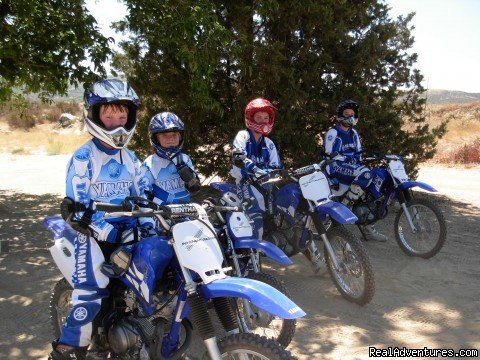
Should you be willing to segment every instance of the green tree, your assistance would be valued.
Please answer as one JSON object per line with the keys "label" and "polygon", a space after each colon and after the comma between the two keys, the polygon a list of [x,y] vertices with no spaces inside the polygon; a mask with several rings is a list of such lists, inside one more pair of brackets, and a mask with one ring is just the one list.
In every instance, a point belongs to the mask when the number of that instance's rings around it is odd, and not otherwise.
{"label": "green tree", "polygon": [[99,76],[105,76],[104,63],[111,52],[108,45],[110,40],[101,35],[97,27],[94,17],[89,14],[82,0],[1,0],[0,5],[0,81],[0,102],[9,98],[14,88],[22,88],[26,92],[35,92],[45,99],[48,95],[58,93],[65,94],[69,85],[91,81]]}
{"label": "green tree", "polygon": [[169,1],[125,0],[130,12],[125,21],[118,24],[119,31],[130,31],[130,39],[123,43],[124,54],[116,57],[115,66],[126,74],[140,94],[146,109],[133,144],[141,154],[150,151],[145,130],[148,119],[156,112],[170,110],[182,117],[187,127],[187,148],[203,174],[208,175],[217,172],[224,176],[228,169],[225,145],[231,142],[237,131],[244,127],[243,111],[248,100],[262,95],[272,101],[278,108],[276,125],[271,136],[278,146],[287,167],[304,165],[317,159],[323,133],[332,125],[331,118],[338,103],[345,98],[353,98],[362,104],[361,119],[358,126],[366,151],[389,152],[410,155],[409,167],[414,173],[417,163],[433,156],[437,139],[445,132],[445,124],[431,130],[425,122],[422,76],[413,66],[417,56],[408,52],[413,43],[410,22],[414,14],[392,19],[389,15],[389,7],[379,0],[356,1],[352,0],[232,1]]}

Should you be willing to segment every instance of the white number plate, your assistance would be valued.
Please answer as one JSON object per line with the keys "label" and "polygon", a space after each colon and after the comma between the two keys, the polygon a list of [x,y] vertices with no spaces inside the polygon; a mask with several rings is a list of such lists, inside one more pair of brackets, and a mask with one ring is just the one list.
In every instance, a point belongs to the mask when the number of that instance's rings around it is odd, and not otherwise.
{"label": "white number plate", "polygon": [[316,202],[325,200],[330,198],[331,193],[328,180],[322,172],[318,171],[311,174],[304,176],[299,179],[300,188],[305,199],[311,200]]}
{"label": "white number plate", "polygon": [[389,162],[388,165],[393,176],[399,181],[403,183],[403,182],[408,181],[408,176],[406,173],[405,168],[403,162],[398,160],[394,160]]}

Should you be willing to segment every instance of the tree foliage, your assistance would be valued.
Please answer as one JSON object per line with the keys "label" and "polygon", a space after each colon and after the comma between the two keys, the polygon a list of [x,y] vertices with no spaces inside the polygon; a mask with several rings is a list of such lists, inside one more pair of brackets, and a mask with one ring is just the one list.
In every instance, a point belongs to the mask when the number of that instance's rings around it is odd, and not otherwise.
{"label": "tree foliage", "polygon": [[91,81],[99,76],[105,76],[104,63],[111,52],[109,48],[109,40],[100,34],[93,16],[89,14],[82,0],[1,0],[0,5],[0,81],[0,101],[4,101],[10,97],[14,88],[23,88],[25,92],[38,92],[44,99],[48,94],[66,93],[69,84],[74,84]]}
{"label": "tree foliage", "polygon": [[243,111],[249,99],[261,96],[270,99],[278,108],[275,127],[271,136],[279,148],[286,166],[300,166],[317,160],[323,134],[333,123],[331,119],[339,102],[349,97],[361,103],[361,118],[357,127],[362,137],[365,150],[410,155],[409,167],[413,171],[418,163],[433,156],[437,138],[445,133],[445,124],[433,129],[429,128],[424,119],[421,79],[422,75],[413,68],[417,56],[408,52],[414,42],[409,24],[413,14],[393,19],[389,16],[388,7],[381,0],[294,0],[290,1],[270,0],[263,1],[243,0],[232,1],[200,0],[173,1],[125,0],[129,13],[126,20],[118,24],[118,30],[130,32],[130,39],[123,43],[124,54],[115,57],[115,66],[124,72],[140,95],[145,106],[145,110],[133,145],[139,153],[149,152],[146,130],[148,119],[157,112],[167,110],[175,112],[185,121],[187,130],[187,150],[203,174],[218,173],[225,175],[228,169],[225,145],[230,143],[238,130],[244,128]]}

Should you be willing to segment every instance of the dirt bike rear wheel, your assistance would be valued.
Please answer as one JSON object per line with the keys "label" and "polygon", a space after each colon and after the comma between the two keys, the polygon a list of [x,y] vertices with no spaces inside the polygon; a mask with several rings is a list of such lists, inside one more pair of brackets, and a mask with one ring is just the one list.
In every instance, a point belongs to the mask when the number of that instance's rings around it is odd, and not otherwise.
{"label": "dirt bike rear wheel", "polygon": [[362,306],[370,302],[373,297],[375,290],[375,283],[373,271],[368,256],[364,247],[360,240],[351,232],[343,226],[333,226],[327,232],[327,237],[335,253],[339,266],[339,271],[336,270],[326,248],[324,250],[327,267],[331,277],[337,289],[345,299],[351,302],[356,303]]}
{"label": "dirt bike rear wheel", "polygon": [[73,289],[69,282],[65,278],[61,278],[55,285],[52,291],[49,306],[50,318],[50,322],[53,332],[54,338],[59,338],[60,336],[62,326],[65,322],[72,305],[71,301],[71,297]]}

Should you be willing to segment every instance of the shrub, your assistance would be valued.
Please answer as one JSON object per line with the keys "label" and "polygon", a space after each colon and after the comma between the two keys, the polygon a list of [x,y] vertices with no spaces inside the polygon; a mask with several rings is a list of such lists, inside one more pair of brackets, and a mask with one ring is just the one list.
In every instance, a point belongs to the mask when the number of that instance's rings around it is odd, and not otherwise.
{"label": "shrub", "polygon": [[60,117],[60,116],[63,112],[57,107],[51,107],[45,111],[45,120],[51,123],[54,123],[58,121]]}
{"label": "shrub", "polygon": [[77,115],[77,116],[82,112],[78,103],[72,100],[73,101],[60,101],[58,102],[53,106],[60,110],[61,113],[69,113],[73,115]]}
{"label": "shrub", "polygon": [[480,163],[480,138],[477,138],[476,140],[469,144],[464,145],[452,152],[451,157],[454,163],[468,164],[475,163]]}

